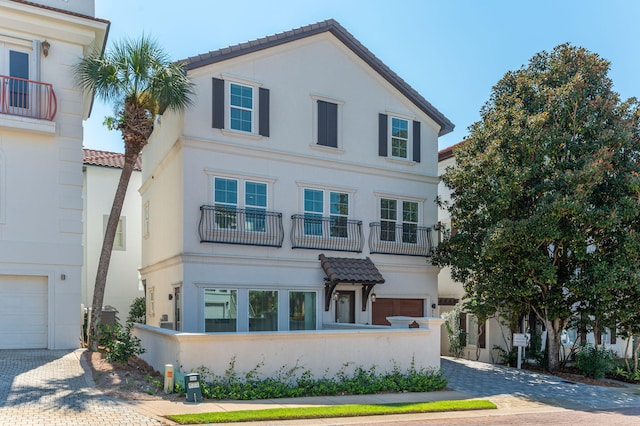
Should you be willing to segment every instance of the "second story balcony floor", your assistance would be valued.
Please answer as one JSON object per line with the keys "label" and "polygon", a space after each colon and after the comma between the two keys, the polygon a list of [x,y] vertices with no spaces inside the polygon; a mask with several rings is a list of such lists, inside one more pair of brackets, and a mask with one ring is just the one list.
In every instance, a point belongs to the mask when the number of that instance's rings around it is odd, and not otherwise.
{"label": "second story balcony floor", "polygon": [[50,121],[54,119],[57,109],[57,102],[55,93],[51,84],[20,78],[0,75],[0,114],[5,114],[13,116]]}

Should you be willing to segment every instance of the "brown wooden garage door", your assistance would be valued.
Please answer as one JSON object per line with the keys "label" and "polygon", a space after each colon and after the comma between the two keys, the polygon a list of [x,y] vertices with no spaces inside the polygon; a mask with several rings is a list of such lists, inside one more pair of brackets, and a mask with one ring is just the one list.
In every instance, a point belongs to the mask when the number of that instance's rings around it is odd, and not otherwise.
{"label": "brown wooden garage door", "polygon": [[388,298],[377,298],[376,302],[372,303],[372,321],[374,325],[391,325],[385,318],[389,316],[403,316],[424,317],[424,299],[410,299]]}

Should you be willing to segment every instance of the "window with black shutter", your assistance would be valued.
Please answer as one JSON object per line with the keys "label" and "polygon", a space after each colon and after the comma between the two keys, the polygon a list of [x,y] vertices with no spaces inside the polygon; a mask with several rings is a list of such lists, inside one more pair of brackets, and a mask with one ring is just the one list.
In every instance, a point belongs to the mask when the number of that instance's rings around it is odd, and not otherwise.
{"label": "window with black shutter", "polygon": [[[258,134],[266,137],[270,136],[270,90],[262,87],[258,88],[244,84],[230,83],[225,85],[225,80],[213,77],[212,82],[212,128],[221,129],[229,129],[254,134]],[[256,104],[258,109],[256,118],[255,109]],[[257,94],[257,103],[254,98]]]}

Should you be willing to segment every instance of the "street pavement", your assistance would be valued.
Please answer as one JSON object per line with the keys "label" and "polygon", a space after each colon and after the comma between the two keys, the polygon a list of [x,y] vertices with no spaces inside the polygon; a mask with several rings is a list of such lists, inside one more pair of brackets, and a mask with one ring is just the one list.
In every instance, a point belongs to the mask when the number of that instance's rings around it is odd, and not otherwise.
{"label": "street pavement", "polygon": [[161,416],[169,414],[178,414],[270,408],[350,404],[379,404],[395,402],[418,402],[455,399],[489,399],[498,406],[498,410],[331,419],[244,423],[243,425],[381,425],[419,425],[444,424],[448,425],[529,424],[545,423],[550,425],[593,424],[624,425],[640,424],[640,385],[621,388],[608,388],[575,383],[544,374],[471,361],[442,357],[442,369],[449,382],[449,390],[439,392],[299,398],[250,401],[208,401],[196,404],[179,401],[124,401],[110,399],[95,389],[90,372],[81,355],[83,351],[13,350],[0,350],[0,425],[151,425],[174,424]]}

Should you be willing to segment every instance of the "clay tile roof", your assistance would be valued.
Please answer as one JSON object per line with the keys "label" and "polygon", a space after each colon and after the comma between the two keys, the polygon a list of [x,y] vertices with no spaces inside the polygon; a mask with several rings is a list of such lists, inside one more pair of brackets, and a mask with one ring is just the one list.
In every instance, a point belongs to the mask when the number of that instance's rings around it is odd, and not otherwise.
{"label": "clay tile roof", "polygon": [[321,33],[328,32],[332,34],[406,97],[440,126],[439,137],[454,130],[454,124],[406,82],[379,59],[333,18],[320,22],[295,29],[260,38],[249,42],[242,43],[184,59],[176,62],[182,63],[187,70],[197,68],[283,44]]}
{"label": "clay tile roof", "polygon": [[439,162],[454,157],[454,155],[453,150],[462,145],[467,141],[465,140],[462,141],[457,143],[453,145],[443,149],[438,152],[438,160]]}
{"label": "clay tile roof", "polygon": [[321,265],[327,276],[328,281],[335,283],[350,283],[373,284],[380,284],[385,282],[383,277],[369,257],[365,259],[326,257],[320,253],[319,258]]}
{"label": "clay tile roof", "polygon": [[[117,168],[122,168],[124,164],[124,154],[98,150],[87,149],[83,149],[83,162],[84,164],[108,167]],[[142,164],[141,161],[141,156],[139,156],[134,167],[134,170],[141,171]]]}

